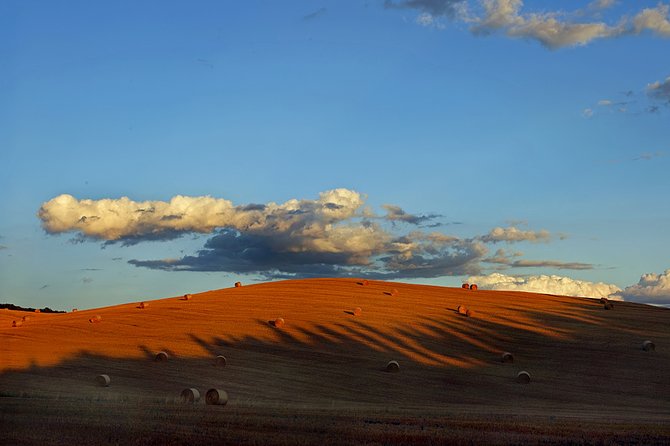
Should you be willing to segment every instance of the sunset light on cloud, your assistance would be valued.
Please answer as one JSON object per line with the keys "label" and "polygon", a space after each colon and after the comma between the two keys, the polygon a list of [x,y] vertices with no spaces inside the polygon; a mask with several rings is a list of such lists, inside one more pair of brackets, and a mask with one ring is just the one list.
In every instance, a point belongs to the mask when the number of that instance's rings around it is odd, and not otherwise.
{"label": "sunset light on cloud", "polygon": [[230,283],[318,277],[356,277],[448,286],[475,281],[483,288],[670,304],[669,207],[665,204],[670,186],[670,3],[656,0],[633,2],[604,0],[572,2],[505,0],[381,0],[370,2],[204,2],[195,7],[182,2],[78,4],[76,14],[57,4],[8,1],[0,6],[0,151],[0,302],[59,308],[108,306],[139,296],[155,297],[220,288]]}

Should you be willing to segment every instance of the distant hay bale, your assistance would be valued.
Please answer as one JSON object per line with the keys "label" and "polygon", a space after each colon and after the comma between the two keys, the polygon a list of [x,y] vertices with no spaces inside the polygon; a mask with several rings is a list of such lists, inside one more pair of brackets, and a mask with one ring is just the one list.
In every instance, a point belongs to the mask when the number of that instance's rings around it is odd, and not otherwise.
{"label": "distant hay bale", "polygon": [[369,285],[369,281],[366,279],[362,281],[362,285],[365,286]]}
{"label": "distant hay bale", "polygon": [[23,322],[29,321],[32,318],[29,316],[23,316],[22,319]]}
{"label": "distant hay bale", "polygon": [[458,313],[462,315],[466,315],[466,314],[468,310],[464,305],[459,305],[457,309]]}
{"label": "distant hay bale", "polygon": [[607,310],[612,310],[614,307],[612,303],[611,302],[608,302],[604,303],[604,309]]}
{"label": "distant hay bale", "polygon": [[224,367],[227,365],[227,359],[222,355],[217,355],[215,359],[215,363],[217,366]]}
{"label": "distant hay bale", "polygon": [[235,282],[234,286],[237,287],[241,287],[242,285],[242,283],[238,281],[239,282]]}
{"label": "distant hay bale", "polygon": [[285,324],[285,322],[283,318],[279,317],[274,320],[274,327],[278,328],[282,328]]}
{"label": "distant hay bale", "polygon": [[479,288],[478,287],[476,284],[470,284],[470,285],[469,289],[475,291]]}
{"label": "distant hay bale", "polygon": [[169,357],[167,353],[163,351],[159,351],[155,356],[154,360],[157,362],[162,362],[167,361]]}
{"label": "distant hay bale", "polygon": [[525,371],[520,371],[517,375],[516,379],[517,383],[527,384],[530,383],[531,379],[529,372]]}
{"label": "distant hay bale", "polygon": [[514,362],[514,358],[512,354],[509,352],[503,352],[502,356],[501,357],[501,361],[504,363],[510,363]]}
{"label": "distant hay bale", "polygon": [[96,376],[95,381],[96,379],[96,384],[101,387],[107,387],[110,385],[110,381],[111,381],[109,376],[105,374],[101,374],[101,375]]}
{"label": "distant hay bale", "polygon": [[35,309],[34,311],[35,313],[39,313],[42,311],[39,309]]}
{"label": "distant hay bale", "polygon": [[97,315],[96,315],[89,319],[90,324],[91,323],[97,323],[101,322],[102,318],[101,316]]}
{"label": "distant hay bale", "polygon": [[73,312],[77,312],[79,310],[77,308],[73,308],[71,311]]}
{"label": "distant hay bale", "polygon": [[212,388],[207,391],[205,397],[207,405],[225,405],[228,401],[228,394],[224,390]]}
{"label": "distant hay bale", "polygon": [[192,403],[196,402],[200,400],[200,393],[197,389],[193,388],[186,388],[188,389],[184,389],[181,393],[181,397],[182,401],[188,403]]}
{"label": "distant hay bale", "polygon": [[190,300],[192,299],[192,295],[190,294],[185,294],[182,298],[182,300]]}
{"label": "distant hay bale", "polygon": [[473,310],[469,309],[468,308],[465,314],[465,316],[471,318],[469,317],[474,317],[475,313]]}
{"label": "distant hay bale", "polygon": [[138,308],[143,309],[147,308],[148,306],[149,308],[149,303],[145,302],[141,302],[138,306]]}
{"label": "distant hay bale", "polygon": [[652,341],[648,340],[645,340],[642,345],[642,349],[645,351],[655,351],[655,345]]}
{"label": "distant hay bale", "polygon": [[23,321],[19,320],[14,320],[12,323],[12,327],[19,327],[23,325]]}
{"label": "distant hay bale", "polygon": [[353,315],[356,316],[360,316],[362,313],[362,309],[360,307],[356,307],[353,311]]}
{"label": "distant hay bale", "polygon": [[392,373],[396,373],[400,371],[400,367],[398,362],[394,360],[390,360],[387,364],[384,371]]}
{"label": "distant hay bale", "polygon": [[462,289],[469,289],[470,287],[468,283],[463,283],[462,285]]}
{"label": "distant hay bale", "polygon": [[394,288],[391,292],[390,291],[391,296],[396,296],[400,293],[399,292],[398,290]]}
{"label": "distant hay bale", "polygon": [[600,299],[600,303],[605,304],[608,302],[609,302],[607,298],[605,297],[601,297]]}

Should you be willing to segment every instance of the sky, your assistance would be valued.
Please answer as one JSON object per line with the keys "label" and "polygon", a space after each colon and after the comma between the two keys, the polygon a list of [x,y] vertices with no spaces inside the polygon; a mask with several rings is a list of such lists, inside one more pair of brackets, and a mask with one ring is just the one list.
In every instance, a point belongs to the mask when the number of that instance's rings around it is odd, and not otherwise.
{"label": "sky", "polygon": [[65,309],[96,307],[228,287],[238,280],[244,283],[307,277],[361,277],[448,286],[470,281],[489,289],[509,289],[670,304],[670,205],[670,1],[379,0],[375,1],[120,1],[114,2],[5,0],[0,7],[0,302]]}

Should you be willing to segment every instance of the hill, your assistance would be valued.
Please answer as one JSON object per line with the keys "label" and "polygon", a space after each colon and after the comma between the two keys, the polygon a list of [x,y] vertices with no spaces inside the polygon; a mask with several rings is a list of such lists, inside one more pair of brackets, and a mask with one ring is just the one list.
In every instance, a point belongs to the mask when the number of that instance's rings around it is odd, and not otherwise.
{"label": "hill", "polygon": [[[0,396],[0,404],[16,404],[25,399],[61,399],[90,406],[92,400],[109,404],[173,404],[183,388],[194,387],[202,392],[213,387],[225,389],[230,396],[227,413],[328,413],[332,416],[348,413],[357,420],[375,413],[406,417],[473,417],[478,420],[489,417],[570,418],[644,424],[648,434],[670,417],[670,348],[670,310],[626,302],[615,302],[613,310],[606,310],[598,300],[516,292],[486,291],[371,281],[366,285],[354,279],[314,279],[266,283],[194,294],[189,301],[178,296],[152,301],[143,309],[134,303],[64,314],[35,314],[19,328],[11,327],[11,321],[26,314],[0,309]],[[95,387],[94,377],[102,372],[111,376],[110,388]],[[518,384],[515,378],[521,369],[531,373],[530,384]],[[400,373],[384,372],[388,360],[399,361]],[[640,347],[647,338],[656,344],[656,351],[645,351]],[[457,307],[464,304],[474,312],[470,318],[458,313]],[[153,361],[158,351],[169,353],[168,362]],[[215,355],[227,357],[226,367],[215,366]],[[502,352],[512,352],[514,362],[501,362]],[[275,328],[270,322],[281,316],[285,326]],[[670,438],[670,433],[660,427],[663,440]],[[88,321],[96,315],[101,317],[99,324]],[[363,310],[359,316],[352,314],[357,306]]]}

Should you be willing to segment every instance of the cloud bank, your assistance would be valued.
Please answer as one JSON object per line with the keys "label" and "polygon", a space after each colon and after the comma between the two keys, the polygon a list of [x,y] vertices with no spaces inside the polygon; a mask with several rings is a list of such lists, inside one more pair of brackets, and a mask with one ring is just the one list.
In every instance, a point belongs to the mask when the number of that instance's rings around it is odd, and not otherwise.
{"label": "cloud bank", "polygon": [[618,300],[622,300],[622,296],[612,295],[622,290],[614,285],[600,282],[596,283],[592,282],[577,280],[566,277],[554,275],[545,275],[522,277],[510,276],[498,273],[493,273],[485,276],[472,276],[468,277],[468,282],[477,284],[479,288],[493,290],[518,291],[581,297],[588,297],[595,298],[606,297]]}
{"label": "cloud bank", "polygon": [[645,303],[666,304],[670,304],[670,269],[666,269],[663,273],[658,274],[650,273],[642,275],[638,283],[617,292],[615,296],[628,300]]}

